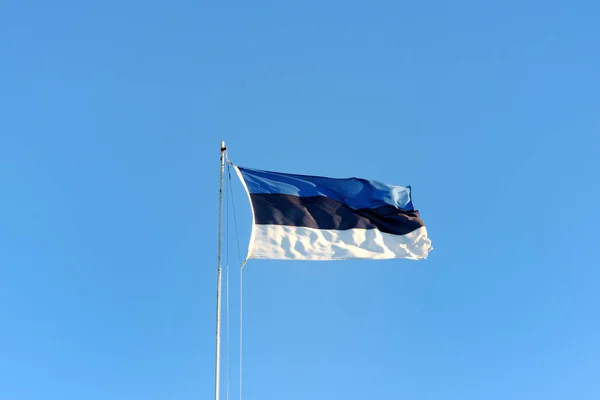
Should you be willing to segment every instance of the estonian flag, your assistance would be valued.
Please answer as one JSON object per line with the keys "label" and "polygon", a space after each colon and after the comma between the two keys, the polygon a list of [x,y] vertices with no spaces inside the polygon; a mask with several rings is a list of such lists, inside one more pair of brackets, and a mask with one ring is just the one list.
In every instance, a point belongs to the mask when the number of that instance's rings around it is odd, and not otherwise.
{"label": "estonian flag", "polygon": [[250,241],[248,258],[299,260],[387,259],[392,258],[425,259],[432,248],[426,229],[412,203],[410,186],[394,186],[375,181],[356,178],[341,179],[264,171],[235,166],[236,170],[249,196],[253,213],[253,226]]}

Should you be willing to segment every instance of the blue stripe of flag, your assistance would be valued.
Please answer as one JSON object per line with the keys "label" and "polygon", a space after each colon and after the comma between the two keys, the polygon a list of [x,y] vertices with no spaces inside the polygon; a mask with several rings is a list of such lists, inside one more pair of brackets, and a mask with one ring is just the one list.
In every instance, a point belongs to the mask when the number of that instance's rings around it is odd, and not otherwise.
{"label": "blue stripe of flag", "polygon": [[395,186],[376,181],[357,178],[335,178],[290,174],[239,167],[238,168],[243,177],[250,194],[283,194],[303,197],[322,196],[330,198],[340,202],[353,209],[376,208],[388,205],[406,211],[414,211],[411,196],[411,186]]}

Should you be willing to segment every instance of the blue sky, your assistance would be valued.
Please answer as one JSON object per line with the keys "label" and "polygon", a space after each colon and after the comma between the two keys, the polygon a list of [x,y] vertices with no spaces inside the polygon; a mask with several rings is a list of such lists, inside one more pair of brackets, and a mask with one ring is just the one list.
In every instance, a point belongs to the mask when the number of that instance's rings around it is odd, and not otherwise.
{"label": "blue sky", "polygon": [[[600,274],[597,260],[600,128],[599,6],[595,1],[415,2],[232,2],[221,5],[201,1],[55,2],[3,0],[0,9],[0,398],[10,400],[201,399],[213,397],[216,245],[220,140],[227,140],[232,162],[254,168],[339,177],[357,176],[413,187],[414,203],[426,224],[435,249],[426,261],[279,262],[251,260],[244,269],[244,399],[522,399],[596,399],[600,397]],[[230,273],[230,398],[238,398],[239,263],[231,207],[226,242]],[[248,201],[235,175],[232,188],[242,249],[248,244],[251,220]]]}

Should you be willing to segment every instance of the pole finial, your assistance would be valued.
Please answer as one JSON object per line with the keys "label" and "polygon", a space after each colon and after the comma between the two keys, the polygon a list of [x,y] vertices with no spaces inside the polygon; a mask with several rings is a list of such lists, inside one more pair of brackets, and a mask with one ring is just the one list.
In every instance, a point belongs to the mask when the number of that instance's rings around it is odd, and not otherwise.
{"label": "pole finial", "polygon": [[221,145],[221,151],[223,152],[227,150],[224,140],[223,142],[222,140]]}

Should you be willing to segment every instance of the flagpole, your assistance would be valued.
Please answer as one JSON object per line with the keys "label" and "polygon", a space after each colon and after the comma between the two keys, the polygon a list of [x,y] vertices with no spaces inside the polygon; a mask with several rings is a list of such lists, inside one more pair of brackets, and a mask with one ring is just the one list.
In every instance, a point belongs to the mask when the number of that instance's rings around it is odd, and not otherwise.
{"label": "flagpole", "polygon": [[219,208],[218,219],[218,246],[217,269],[217,283],[216,306],[216,345],[215,368],[215,400],[219,400],[220,390],[220,352],[221,308],[221,280],[222,270],[221,266],[222,240],[222,215],[223,193],[223,184],[224,168],[226,147],[224,140],[221,143],[220,168]]}

